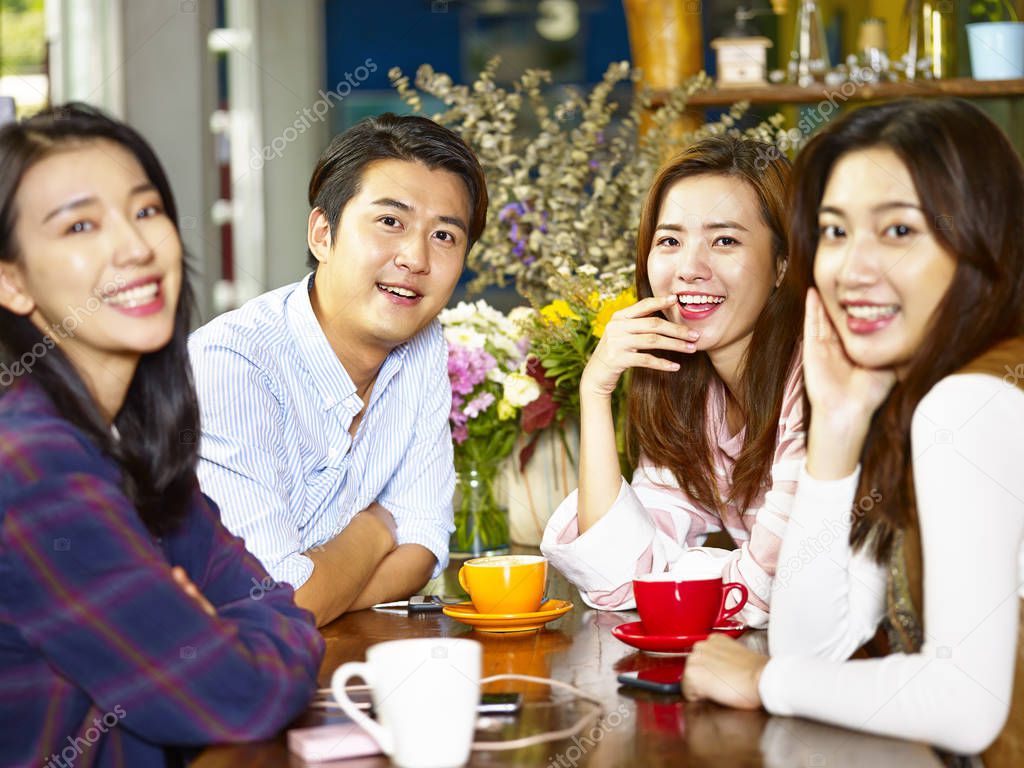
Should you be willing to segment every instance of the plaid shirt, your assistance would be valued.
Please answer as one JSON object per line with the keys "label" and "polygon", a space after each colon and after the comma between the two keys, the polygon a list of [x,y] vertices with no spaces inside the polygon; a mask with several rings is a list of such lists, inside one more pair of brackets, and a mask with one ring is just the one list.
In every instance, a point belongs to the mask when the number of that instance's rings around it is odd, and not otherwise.
{"label": "plaid shirt", "polygon": [[[279,731],[305,706],[313,693],[324,644],[308,613],[294,606],[291,587],[273,583],[256,559],[220,523],[217,507],[197,490],[186,520],[173,534],[157,540],[148,532],[120,487],[118,467],[58,413],[39,387],[23,378],[0,399],[0,760],[4,765],[63,766],[163,766],[165,748],[265,738]],[[171,578],[171,566],[180,565],[218,612],[210,618]]]}

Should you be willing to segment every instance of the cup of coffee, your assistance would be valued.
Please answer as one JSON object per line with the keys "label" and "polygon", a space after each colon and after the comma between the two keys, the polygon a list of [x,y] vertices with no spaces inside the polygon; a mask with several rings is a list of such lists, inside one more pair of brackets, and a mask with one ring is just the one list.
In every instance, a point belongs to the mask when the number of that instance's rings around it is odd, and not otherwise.
{"label": "cup of coffee", "polygon": [[541,556],[517,555],[509,555],[471,559],[465,562],[458,574],[460,584],[469,595],[477,611],[483,614],[519,614],[539,611],[545,592],[547,571],[547,559]]}
{"label": "cup of coffee", "polygon": [[[416,638],[379,643],[368,648],[366,662],[346,662],[333,673],[331,685],[334,697],[348,716],[368,732],[395,764],[404,768],[444,768],[464,765],[468,761],[473,739],[480,693],[482,654],[480,642],[466,639],[438,638]],[[377,718],[376,722],[360,711],[347,695],[346,688],[349,678],[360,676],[369,687]]]}
{"label": "cup of coffee", "polygon": [[[649,635],[674,636],[705,634],[742,609],[747,602],[748,594],[746,587],[739,583],[724,583],[717,565],[712,568],[696,568],[684,572],[651,574],[633,579],[634,594],[644,631]],[[736,591],[739,596],[738,603],[726,609],[727,596]]]}

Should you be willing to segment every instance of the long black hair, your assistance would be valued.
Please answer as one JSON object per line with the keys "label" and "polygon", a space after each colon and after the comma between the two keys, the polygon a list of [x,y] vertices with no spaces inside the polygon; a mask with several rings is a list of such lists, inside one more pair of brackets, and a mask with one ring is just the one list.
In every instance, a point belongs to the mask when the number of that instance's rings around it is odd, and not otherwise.
{"label": "long black hair", "polygon": [[939,380],[952,374],[1001,341],[1024,333],[1024,217],[1014,208],[1024,197],[1024,166],[1007,136],[981,109],[961,99],[907,100],[862,108],[839,119],[817,134],[796,158],[789,202],[791,267],[813,281],[813,267],[819,239],[818,210],[828,181],[838,161],[849,153],[877,147],[891,149],[908,168],[933,238],[957,260],[951,285],[935,309],[925,338],[913,357],[908,372],[875,413],[862,453],[857,499],[882,499],[855,519],[850,542],[857,548],[865,547],[882,563],[889,554],[895,532],[904,529],[916,516],[912,479],[911,424],[916,406]]}
{"label": "long black hair", "polygon": [[[183,519],[196,486],[195,469],[198,455],[199,409],[188,358],[187,342],[193,299],[187,268],[183,264],[183,279],[176,307],[173,337],[167,345],[154,352],[142,355],[123,404],[113,422],[119,436],[115,438],[77,370],[56,343],[27,318],[0,307],[0,345],[14,359],[34,358],[33,380],[47,393],[61,416],[76,427],[121,467],[124,489],[147,528],[155,534],[169,533]],[[52,108],[0,129],[0,262],[17,263],[24,257],[15,238],[17,190],[29,169],[53,153],[98,140],[114,141],[133,154],[160,195],[165,212],[180,235],[175,202],[165,173],[152,148],[134,129],[85,104],[70,104]],[[49,351],[43,355],[32,354],[42,343]]]}

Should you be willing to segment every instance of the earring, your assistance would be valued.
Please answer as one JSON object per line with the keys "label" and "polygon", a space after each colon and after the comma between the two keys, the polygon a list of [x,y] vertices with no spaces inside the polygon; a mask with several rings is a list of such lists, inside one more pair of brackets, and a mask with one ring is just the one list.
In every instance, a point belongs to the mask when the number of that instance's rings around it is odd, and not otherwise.
{"label": "earring", "polygon": [[788,260],[783,260],[779,269],[779,273],[776,280],[775,287],[778,288],[782,283],[788,267]]}

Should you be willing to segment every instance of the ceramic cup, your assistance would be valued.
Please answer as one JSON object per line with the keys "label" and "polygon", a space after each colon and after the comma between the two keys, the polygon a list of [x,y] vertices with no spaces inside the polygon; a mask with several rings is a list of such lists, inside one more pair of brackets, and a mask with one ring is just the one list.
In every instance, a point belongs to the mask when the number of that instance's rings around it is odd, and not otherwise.
{"label": "ceramic cup", "polygon": [[[748,598],[746,586],[738,583],[724,583],[720,575],[716,576],[706,570],[683,574],[673,573],[651,574],[633,580],[634,593],[644,632],[650,635],[675,636],[706,634],[743,608]],[[739,601],[729,609],[725,608],[728,595],[734,591],[739,591]]]}
{"label": "ceramic cup", "polygon": [[539,610],[545,593],[547,570],[547,559],[541,556],[508,555],[472,559],[465,562],[458,574],[460,584],[469,595],[477,611],[484,614],[514,614],[535,612]]}
{"label": "ceramic cup", "polygon": [[[333,673],[331,685],[334,697],[348,716],[368,732],[394,764],[406,768],[445,768],[464,765],[468,761],[473,739],[480,693],[482,654],[480,642],[466,639],[436,638],[418,638],[385,642],[370,647],[365,662],[346,662]],[[345,691],[349,678],[360,676],[370,688],[373,704],[378,720],[374,721],[356,707]]]}

